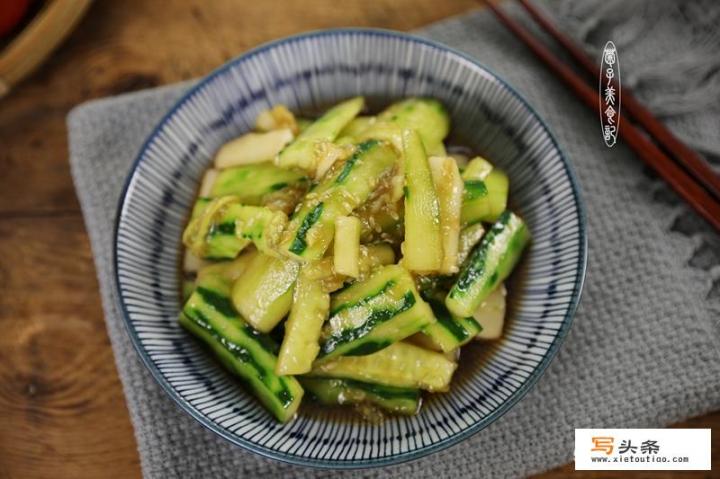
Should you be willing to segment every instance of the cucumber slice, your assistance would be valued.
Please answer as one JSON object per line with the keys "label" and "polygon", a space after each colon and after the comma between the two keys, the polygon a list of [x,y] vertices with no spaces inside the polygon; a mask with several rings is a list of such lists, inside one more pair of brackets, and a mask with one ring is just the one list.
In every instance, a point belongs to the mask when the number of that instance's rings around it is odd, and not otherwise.
{"label": "cucumber slice", "polygon": [[482,181],[489,175],[493,168],[492,164],[483,158],[478,156],[469,161],[462,173],[463,179],[467,181],[477,180]]}
{"label": "cucumber slice", "polygon": [[281,422],[287,422],[294,416],[303,396],[303,389],[295,378],[277,376],[274,371],[277,360],[275,354],[277,346],[272,339],[254,330],[242,320],[233,307],[229,299],[230,287],[228,282],[220,276],[206,275],[198,283],[197,288],[185,305],[179,320],[180,324],[211,347],[217,357],[226,368],[241,378],[265,407]]}
{"label": "cucumber slice", "polygon": [[382,349],[415,333],[434,321],[432,312],[428,306],[421,298],[409,273],[403,267],[392,265],[377,269],[367,280],[355,283],[332,297],[330,317],[323,331],[323,339],[319,361],[324,362],[341,355],[367,355]]}
{"label": "cucumber slice", "polygon": [[244,273],[235,282],[232,289],[232,301],[235,307],[246,320],[250,324],[256,329],[263,332],[268,332],[274,328],[291,309],[293,297],[293,289],[300,267],[298,263],[289,259],[275,257],[262,254],[257,254],[249,263]]}
{"label": "cucumber slice", "polygon": [[229,261],[222,261],[208,264],[199,270],[197,276],[199,283],[207,276],[218,276],[231,283],[238,279],[246,270],[253,258],[259,254],[256,250],[241,254],[236,259]]}
{"label": "cucumber slice", "polygon": [[480,242],[479,246],[474,250],[447,296],[445,302],[448,309],[456,316],[465,317],[471,316],[493,290],[509,276],[520,257],[530,238],[529,231],[521,218],[509,211],[505,211]]}
{"label": "cucumber slice", "polygon": [[[339,290],[350,280],[355,279],[339,273],[334,269],[334,257],[325,257],[320,260],[310,263],[305,266],[305,272],[312,279],[321,283],[324,291],[331,292]],[[393,264],[395,261],[395,255],[391,245],[380,243],[371,245],[361,245],[359,257],[359,271],[360,275],[356,279],[361,281],[375,270],[379,266]]]}
{"label": "cucumber slice", "polygon": [[447,391],[457,364],[441,353],[432,351],[404,342],[397,342],[373,354],[361,356],[348,356],[338,357],[333,361],[316,365],[308,376],[315,377],[329,377],[349,379],[403,388],[416,388],[431,391]]}
{"label": "cucumber slice", "polygon": [[474,338],[482,329],[481,325],[471,317],[464,318],[452,315],[444,304],[444,299],[446,295],[445,284],[448,278],[437,276],[416,277],[421,296],[430,306],[436,319],[434,323],[427,326],[419,333],[409,339],[413,343],[426,348],[447,353],[456,350]]}
{"label": "cucumber slice", "polygon": [[[358,218],[361,222],[361,242],[368,243],[375,241],[387,241],[393,243],[401,243],[403,236],[403,199],[404,175],[397,170],[401,161],[397,161],[394,169],[380,181],[368,200],[353,212],[353,216]],[[396,198],[396,191],[399,187],[400,194]]]}
{"label": "cucumber slice", "polygon": [[285,168],[298,167],[309,172],[315,173],[317,165],[317,159],[314,151],[316,144],[323,141],[332,142],[342,130],[364,107],[364,99],[360,96],[341,103],[330,109],[323,115],[304,130],[297,138],[278,154],[275,161],[278,166]]}
{"label": "cucumber slice", "polygon": [[438,198],[440,226],[442,240],[443,256],[439,271],[443,274],[455,274],[458,270],[458,256],[460,229],[460,222],[464,185],[455,160],[449,157],[436,157],[429,157],[429,161],[434,187]]}
{"label": "cucumber slice", "polygon": [[442,300],[425,298],[430,306],[437,321],[427,326],[426,326],[420,334],[427,337],[429,341],[423,342],[423,346],[431,345],[431,348],[437,350],[444,352],[449,352],[453,351],[467,343],[479,334],[483,329],[479,323],[472,317],[463,318],[453,316],[448,310]]}
{"label": "cucumber slice", "polygon": [[302,133],[304,131],[313,124],[313,120],[306,118],[299,117],[295,119],[297,120],[296,121],[298,133]]}
{"label": "cucumber slice", "polygon": [[394,103],[378,115],[377,122],[373,127],[385,122],[403,129],[412,129],[417,131],[421,138],[426,151],[431,155],[445,156],[445,150],[442,143],[449,132],[450,126],[450,118],[442,104],[437,100],[425,98],[410,98],[399,102]]}
{"label": "cucumber slice", "polygon": [[357,146],[355,153],[347,160],[325,176],[322,182],[310,191],[292,218],[285,232],[279,250],[290,257],[305,261],[312,261],[321,259],[333,239],[335,219],[339,216],[347,215],[365,202],[379,181],[393,166],[396,156],[391,147],[376,140],[370,140]]}
{"label": "cucumber slice", "polygon": [[201,269],[213,263],[209,261],[199,258],[188,249],[186,249],[183,258],[183,262],[182,269],[184,273],[197,273]]}
{"label": "cucumber slice", "polygon": [[300,129],[299,123],[302,119],[296,119],[292,112],[284,105],[277,105],[269,109],[267,109],[260,112],[256,118],[255,126],[256,130],[263,132],[268,132],[273,130],[288,129],[294,134],[299,133]]}
{"label": "cucumber slice", "polygon": [[199,196],[196,201],[191,212],[190,220],[194,219],[201,215],[212,200],[212,198],[208,197]]}
{"label": "cucumber slice", "polygon": [[198,195],[201,198],[210,196],[213,187],[215,183],[220,172],[219,170],[213,169],[212,168],[207,170],[204,174],[199,188]]}
{"label": "cucumber slice", "polygon": [[308,391],[323,405],[344,405],[371,404],[393,414],[414,415],[419,409],[421,402],[421,395],[419,389],[407,388],[401,388],[346,379],[320,378],[303,377],[300,381],[304,388]]}
{"label": "cucumber slice", "polygon": [[358,139],[362,133],[375,123],[377,117],[371,116],[358,116],[349,122],[341,132],[338,136],[338,138],[342,138],[347,137],[354,139]]}
{"label": "cucumber slice", "polygon": [[405,218],[405,240],[402,245],[403,256],[402,265],[409,270],[417,272],[431,272],[438,271],[442,264],[443,254],[439,203],[435,192],[429,164],[420,138],[414,130],[404,130],[403,135],[405,186],[404,212]]}
{"label": "cucumber slice", "polygon": [[463,264],[469,256],[472,250],[479,242],[485,233],[485,229],[482,224],[478,222],[463,228],[460,233],[458,252],[458,263]]}
{"label": "cucumber slice", "polygon": [[286,145],[293,140],[293,132],[287,128],[261,133],[248,133],[224,144],[218,151],[215,157],[214,164],[216,168],[223,169],[238,166],[271,161],[282,149]]}
{"label": "cucumber slice", "polygon": [[474,319],[482,326],[482,331],[475,337],[478,339],[484,339],[489,340],[498,339],[502,336],[506,307],[506,289],[503,283],[490,293],[478,308],[473,315]]}
{"label": "cucumber slice", "polygon": [[324,291],[321,283],[310,278],[302,271],[299,276],[295,286],[294,300],[289,317],[285,324],[285,332],[275,372],[280,375],[291,375],[309,372],[313,363],[320,349],[319,342],[323,324],[327,318],[330,305],[329,294]]}
{"label": "cucumber slice", "polygon": [[194,291],[195,287],[195,282],[191,280],[184,279],[182,282],[182,288],[181,295],[182,293],[183,302],[187,301],[190,297]]}
{"label": "cucumber slice", "polygon": [[321,178],[337,163],[343,162],[353,154],[355,150],[354,144],[350,143],[338,144],[330,142],[318,142],[314,150],[316,160],[316,169],[314,175],[315,178]]}
{"label": "cucumber slice", "polygon": [[478,156],[470,162],[462,175],[465,189],[464,193],[461,220],[463,224],[471,224],[482,221],[487,222],[495,222],[506,208],[509,188],[509,181],[507,175],[499,169],[493,168],[491,164]]}
{"label": "cucumber slice", "polygon": [[360,241],[361,225],[359,219],[351,216],[342,216],[335,219],[334,253],[333,251],[334,267],[335,271],[340,274],[357,278],[360,274],[359,262],[360,260]]}
{"label": "cucumber slice", "polygon": [[284,228],[287,223],[287,218],[283,213],[263,207],[240,205],[238,197],[226,196],[211,201],[204,209],[200,215],[190,221],[183,234],[183,242],[197,257],[218,259],[227,258],[233,258],[251,242],[255,243],[259,250],[270,253],[278,242]]}
{"label": "cucumber slice", "polygon": [[210,191],[209,197],[217,197],[231,195],[238,197],[240,202],[245,205],[255,206],[264,204],[268,196],[287,188],[301,188],[304,192],[309,184],[309,178],[303,173],[296,170],[283,169],[276,166],[271,162],[264,162],[255,164],[235,167],[222,170],[217,176]]}

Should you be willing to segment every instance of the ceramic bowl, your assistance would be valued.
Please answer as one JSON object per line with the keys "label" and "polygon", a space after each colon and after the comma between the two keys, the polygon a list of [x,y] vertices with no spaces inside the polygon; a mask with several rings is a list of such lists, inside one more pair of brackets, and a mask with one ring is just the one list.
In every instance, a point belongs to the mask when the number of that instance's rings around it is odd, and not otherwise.
{"label": "ceramic bowl", "polygon": [[[314,32],[272,42],[240,56],[210,74],[181,98],[151,133],[130,171],[119,208],[115,241],[117,291],[130,336],[144,363],[167,394],[202,425],[237,445],[267,457],[302,465],[343,468],[384,465],[415,459],[457,443],[482,430],[516,404],[538,380],[554,356],[570,326],[580,296],[586,264],[586,242],[583,210],[573,170],[544,122],[516,90],[477,61],[440,44],[396,32],[362,29],[344,29]],[[503,340],[470,346],[448,393],[434,395],[415,417],[393,417],[380,424],[366,423],[352,413],[334,409],[307,410],[287,425],[278,424],[242,386],[216,363],[202,346],[176,324],[181,305],[178,265],[181,252],[181,234],[200,179],[221,144],[251,129],[259,111],[280,103],[301,115],[315,113],[330,105],[354,95],[365,95],[371,108],[378,108],[407,96],[427,96],[441,100],[452,116],[452,142],[465,144],[506,171],[511,179],[511,207],[525,218],[534,238],[510,284],[508,315]]]}

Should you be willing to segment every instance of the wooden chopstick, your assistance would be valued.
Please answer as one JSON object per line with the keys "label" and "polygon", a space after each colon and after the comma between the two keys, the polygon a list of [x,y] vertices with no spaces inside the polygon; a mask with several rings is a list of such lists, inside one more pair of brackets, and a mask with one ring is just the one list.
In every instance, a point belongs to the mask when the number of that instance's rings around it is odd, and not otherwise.
{"label": "wooden chopstick", "polygon": [[[703,157],[682,142],[633,96],[631,92],[623,88],[616,80],[612,78],[611,82],[620,93],[622,100],[622,108],[653,137],[655,141],[679,162],[698,181],[713,195],[720,200],[720,175],[717,175]],[[521,4],[535,21],[565,49],[577,62],[584,69],[596,80],[600,72],[599,66],[593,62],[581,48],[567,35],[558,30],[548,18],[528,0],[519,0]]]}
{"label": "wooden chopstick", "polygon": [[[638,155],[645,163],[656,171],[675,191],[715,228],[720,231],[720,203],[712,196],[687,173],[652,142],[637,128],[631,122],[625,122],[619,130],[619,135]],[[595,111],[597,107],[597,92],[592,89],[571,69],[561,61],[557,59],[549,49],[543,45],[521,26],[490,1],[484,2],[504,25],[553,71],[588,107]]]}

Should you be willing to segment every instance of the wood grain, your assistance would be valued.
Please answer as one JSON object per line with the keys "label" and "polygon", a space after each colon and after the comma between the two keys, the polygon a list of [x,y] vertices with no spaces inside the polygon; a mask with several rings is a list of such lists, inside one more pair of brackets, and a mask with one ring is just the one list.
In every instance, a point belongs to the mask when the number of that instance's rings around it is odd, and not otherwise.
{"label": "wood grain", "polygon": [[[104,325],[90,249],[69,173],[65,118],[71,108],[82,101],[199,76],[258,43],[306,30],[338,26],[361,25],[408,30],[476,7],[472,0],[353,0],[340,3],[334,0],[239,1],[235,0],[106,0],[94,3],[84,21],[46,65],[0,103],[0,323],[3,332],[0,336],[0,478],[55,478],[139,477],[140,473],[135,443]],[[646,477],[650,475],[576,473],[569,466],[538,476],[545,479],[571,476],[585,478]],[[691,422],[690,426],[720,428],[720,412]]]}

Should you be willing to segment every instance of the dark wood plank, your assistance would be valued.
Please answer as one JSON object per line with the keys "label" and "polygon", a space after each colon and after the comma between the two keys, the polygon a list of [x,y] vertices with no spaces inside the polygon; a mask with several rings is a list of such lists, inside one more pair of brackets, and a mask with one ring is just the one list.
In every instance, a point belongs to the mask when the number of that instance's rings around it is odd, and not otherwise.
{"label": "dark wood plank", "polygon": [[101,477],[108,469],[123,473],[117,477],[137,476],[139,468],[135,443],[102,316],[93,264],[81,216],[73,214],[42,218],[0,219],[0,291],[0,326],[4,332],[0,336],[0,477]]}

